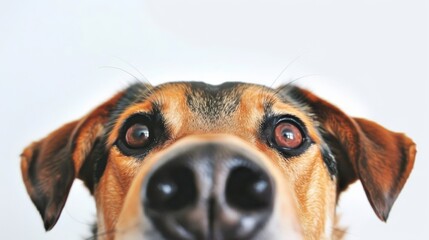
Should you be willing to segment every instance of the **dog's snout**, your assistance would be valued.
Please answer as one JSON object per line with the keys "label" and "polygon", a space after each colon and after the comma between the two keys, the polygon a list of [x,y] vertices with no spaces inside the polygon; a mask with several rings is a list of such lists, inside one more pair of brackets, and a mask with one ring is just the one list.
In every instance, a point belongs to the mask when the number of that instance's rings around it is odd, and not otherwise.
{"label": "dog's snout", "polygon": [[225,145],[212,143],[195,146],[180,153],[170,157],[149,176],[143,185],[143,204],[146,214],[160,233],[167,239],[248,239],[256,235],[268,220],[272,212],[274,195],[273,181],[256,160],[237,150]]}

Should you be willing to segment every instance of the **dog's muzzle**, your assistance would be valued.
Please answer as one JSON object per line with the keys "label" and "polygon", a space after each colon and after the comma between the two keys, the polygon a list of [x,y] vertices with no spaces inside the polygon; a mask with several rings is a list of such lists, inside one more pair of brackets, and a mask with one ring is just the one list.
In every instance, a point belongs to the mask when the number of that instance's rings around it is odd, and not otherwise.
{"label": "dog's muzzle", "polygon": [[168,239],[225,239],[226,237],[234,239],[247,239],[255,235],[263,226],[271,214],[273,203],[273,184],[266,172],[251,159],[223,145],[210,143],[200,145],[169,159],[148,178],[148,183],[143,188],[143,205],[149,218],[163,235]]}
{"label": "dog's muzzle", "polygon": [[129,192],[117,226],[117,238],[122,239],[259,239],[285,239],[277,234],[284,232],[277,227],[287,224],[286,228],[291,230],[285,235],[296,236],[288,239],[299,239],[301,235],[294,211],[288,206],[289,216],[285,216],[286,221],[280,220],[275,211],[279,210],[283,204],[276,204],[279,198],[279,182],[266,161],[252,149],[248,149],[240,140],[234,139],[226,141],[222,138],[203,137],[199,139],[184,140],[143,164],[142,176],[138,183],[134,182]]}

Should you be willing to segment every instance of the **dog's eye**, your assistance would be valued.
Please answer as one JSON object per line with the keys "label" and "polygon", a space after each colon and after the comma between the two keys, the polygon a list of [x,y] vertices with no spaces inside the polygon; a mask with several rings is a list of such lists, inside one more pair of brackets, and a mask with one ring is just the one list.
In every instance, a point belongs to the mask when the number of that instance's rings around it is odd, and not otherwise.
{"label": "dog's eye", "polygon": [[148,126],[143,124],[137,123],[127,129],[125,136],[126,144],[131,148],[140,148],[146,145],[148,142],[150,138],[150,132]]}
{"label": "dog's eye", "polygon": [[284,122],[280,122],[275,126],[274,133],[274,139],[276,144],[280,147],[290,149],[295,149],[302,145],[303,139],[303,135],[299,127],[293,123],[291,122],[286,121]]}
{"label": "dog's eye", "polygon": [[161,115],[157,111],[152,113],[138,113],[129,117],[123,124],[119,132],[118,137],[115,143],[118,148],[122,154],[129,156],[134,156],[140,159],[144,158],[148,152],[156,146],[163,143],[168,137],[168,132],[165,127],[164,121]]}

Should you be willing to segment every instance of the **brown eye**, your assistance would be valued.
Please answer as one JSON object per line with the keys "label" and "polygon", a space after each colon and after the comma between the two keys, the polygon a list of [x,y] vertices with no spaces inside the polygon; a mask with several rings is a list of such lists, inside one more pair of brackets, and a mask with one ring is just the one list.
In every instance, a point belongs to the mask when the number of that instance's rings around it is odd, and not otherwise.
{"label": "brown eye", "polygon": [[128,146],[132,148],[140,148],[146,145],[149,141],[150,137],[150,133],[149,129],[146,125],[137,123],[127,129],[125,136],[125,139]]}
{"label": "brown eye", "polygon": [[281,122],[275,127],[274,132],[274,138],[276,143],[279,147],[293,149],[297,148],[301,145],[303,141],[303,137],[301,132],[300,130],[297,126],[292,123],[288,122]]}

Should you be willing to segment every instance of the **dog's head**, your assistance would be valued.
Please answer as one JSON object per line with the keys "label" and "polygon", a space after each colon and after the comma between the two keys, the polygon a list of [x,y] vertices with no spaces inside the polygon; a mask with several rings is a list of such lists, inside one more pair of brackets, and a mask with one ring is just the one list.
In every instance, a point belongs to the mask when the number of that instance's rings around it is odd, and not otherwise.
{"label": "dog's head", "polygon": [[200,83],[166,83],[156,87],[139,83],[131,86],[98,107],[83,118],[65,125],[41,140],[33,143],[23,151],[21,167],[26,188],[43,219],[47,231],[54,226],[59,217],[74,179],[79,178],[84,182],[96,199],[99,233],[106,233],[101,238],[180,239],[317,239],[331,238],[335,214],[335,207],[339,194],[358,178],[362,183],[369,201],[378,217],[385,221],[394,202],[412,170],[416,151],[414,142],[403,134],[392,132],[371,121],[350,117],[334,106],[305,90],[292,86],[285,86],[275,89],[245,83],[227,83],[217,86]]}

